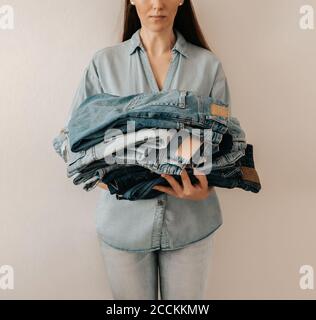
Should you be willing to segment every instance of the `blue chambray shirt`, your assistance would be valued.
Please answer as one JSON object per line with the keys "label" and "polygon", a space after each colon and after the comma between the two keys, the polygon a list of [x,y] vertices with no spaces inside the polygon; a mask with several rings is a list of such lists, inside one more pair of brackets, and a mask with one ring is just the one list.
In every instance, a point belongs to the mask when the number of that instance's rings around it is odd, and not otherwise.
{"label": "blue chambray shirt", "polygon": [[[98,237],[113,247],[124,250],[140,252],[147,252],[157,250],[171,250],[181,248],[202,239],[211,234],[221,226],[223,222],[220,204],[215,188],[207,199],[197,201],[177,198],[164,193],[153,199],[143,199],[134,201],[124,200],[119,200],[107,190],[99,188],[100,193],[95,213],[95,220]],[[72,103],[68,119],[69,120],[73,111],[83,100],[92,95],[105,92],[116,95],[127,95],[145,92],[155,92],[159,89],[150,65],[146,51],[141,41],[139,28],[131,38],[121,43],[98,50],[93,56],[84,73]],[[174,29],[177,39],[172,51],[172,58],[162,90],[168,90],[172,89],[196,91],[199,95],[210,95],[225,102],[230,106],[230,95],[227,80],[221,63],[214,53],[188,42],[178,30]]]}

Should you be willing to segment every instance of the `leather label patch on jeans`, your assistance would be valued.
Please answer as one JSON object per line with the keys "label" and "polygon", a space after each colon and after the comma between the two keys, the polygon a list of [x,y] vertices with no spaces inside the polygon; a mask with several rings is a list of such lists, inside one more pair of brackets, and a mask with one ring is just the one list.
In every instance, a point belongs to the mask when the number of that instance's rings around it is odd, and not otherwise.
{"label": "leather label patch on jeans", "polygon": [[260,184],[259,178],[257,172],[254,168],[249,167],[241,166],[241,170],[243,179],[248,181]]}
{"label": "leather label patch on jeans", "polygon": [[211,115],[225,117],[226,119],[229,115],[229,110],[227,106],[223,106],[213,103],[208,107],[210,107],[210,111]]}

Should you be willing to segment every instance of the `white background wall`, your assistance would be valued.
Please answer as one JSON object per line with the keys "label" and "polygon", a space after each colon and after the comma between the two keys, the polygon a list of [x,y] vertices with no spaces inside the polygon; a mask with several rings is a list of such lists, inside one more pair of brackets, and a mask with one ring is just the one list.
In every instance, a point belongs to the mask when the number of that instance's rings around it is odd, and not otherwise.
{"label": "white background wall", "polygon": [[[315,203],[316,159],[315,142],[316,96],[315,83],[316,30],[303,30],[299,28],[300,6],[310,3],[316,11],[316,1],[289,0],[193,0],[195,8],[203,31],[211,47],[222,61],[231,90],[233,114],[239,118],[247,136],[248,142],[254,145],[255,164],[262,183],[262,190],[257,194],[238,189],[230,190],[217,188],[223,212],[224,224],[217,232],[214,244],[207,299],[289,299],[316,299],[316,290],[302,290],[299,285],[299,266],[307,264],[316,268]],[[13,6],[15,14],[15,30],[0,30],[0,131],[2,148],[0,162],[0,266],[7,264],[14,268],[14,290],[0,290],[0,299],[112,299],[94,226],[94,212],[99,191],[86,192],[66,178],[65,166],[53,150],[51,141],[65,121],[75,91],[87,63],[96,50],[119,42],[123,24],[123,1],[97,0],[10,0],[5,3]]]}

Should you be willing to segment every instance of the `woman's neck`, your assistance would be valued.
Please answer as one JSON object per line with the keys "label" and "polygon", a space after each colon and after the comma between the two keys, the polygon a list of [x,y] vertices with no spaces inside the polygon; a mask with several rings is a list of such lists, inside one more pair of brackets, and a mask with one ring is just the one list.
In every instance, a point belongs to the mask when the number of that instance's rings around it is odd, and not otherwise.
{"label": "woman's neck", "polygon": [[176,37],[174,33],[172,28],[165,31],[157,32],[153,32],[149,30],[147,30],[142,27],[140,30],[140,37],[143,45],[146,51],[152,56],[159,56],[170,53],[170,51],[173,47],[176,41]]}

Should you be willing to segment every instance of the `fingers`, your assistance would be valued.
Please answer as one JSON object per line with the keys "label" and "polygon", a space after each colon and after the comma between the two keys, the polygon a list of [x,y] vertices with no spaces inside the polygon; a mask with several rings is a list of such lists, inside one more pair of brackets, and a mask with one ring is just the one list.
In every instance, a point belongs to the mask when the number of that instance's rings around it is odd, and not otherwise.
{"label": "fingers", "polygon": [[100,182],[96,185],[105,190],[108,190],[108,188],[107,184]]}
{"label": "fingers", "polygon": [[181,173],[181,177],[183,185],[183,188],[172,175],[165,174],[161,174],[161,176],[165,178],[169,183],[171,187],[172,188],[160,185],[157,185],[152,188],[169,194],[175,196],[184,195],[192,193],[193,189],[197,187],[203,189],[208,190],[208,181],[205,174],[195,169],[194,172],[195,175],[199,181],[200,182],[196,185],[192,185],[191,181],[186,169],[184,168]]}
{"label": "fingers", "polygon": [[181,177],[183,185],[183,191],[185,192],[191,189],[192,188],[192,184],[188,174],[185,168],[184,168],[181,173]]}
{"label": "fingers", "polygon": [[176,194],[180,194],[182,191],[182,187],[180,185],[173,176],[165,174],[161,174],[161,176],[165,178],[169,183],[172,188],[175,192]]}
{"label": "fingers", "polygon": [[208,181],[205,174],[204,173],[200,171],[195,168],[194,169],[194,174],[199,181],[199,186],[200,184],[201,188],[206,188],[207,190],[208,186]]}
{"label": "fingers", "polygon": [[158,190],[159,191],[164,192],[173,196],[175,196],[176,195],[172,188],[164,186],[158,185],[154,186],[152,189]]}

